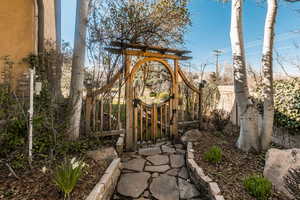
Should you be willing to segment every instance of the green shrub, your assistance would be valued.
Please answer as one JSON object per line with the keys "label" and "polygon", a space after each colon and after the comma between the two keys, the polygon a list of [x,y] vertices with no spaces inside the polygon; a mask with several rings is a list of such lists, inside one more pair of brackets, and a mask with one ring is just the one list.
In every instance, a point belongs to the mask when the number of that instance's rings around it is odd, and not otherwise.
{"label": "green shrub", "polygon": [[53,180],[55,184],[64,194],[64,199],[68,199],[70,198],[70,194],[74,188],[77,183],[83,172],[83,167],[84,169],[85,163],[82,161],[77,161],[76,158],[70,159],[72,160],[66,159],[64,163],[57,167],[57,168],[54,173],[54,178]]}
{"label": "green shrub", "polygon": [[272,190],[272,183],[265,178],[260,176],[254,175],[249,177],[244,180],[244,186],[249,194],[255,197],[256,199],[261,200],[266,200],[271,196]]}
{"label": "green shrub", "polygon": [[[277,126],[286,128],[294,130],[300,130],[300,79],[294,79],[292,80],[282,80],[274,81],[274,102],[275,112],[274,119]],[[262,101],[262,86],[259,86],[256,90],[255,98],[256,96],[261,103]],[[262,105],[259,106],[262,107]]]}
{"label": "green shrub", "polygon": [[220,132],[224,132],[223,131],[225,127],[230,121],[230,116],[226,111],[222,110],[214,109],[216,110],[213,110],[211,118],[211,121],[215,129]]}
{"label": "green shrub", "polygon": [[217,146],[214,146],[210,148],[209,151],[205,152],[204,155],[204,160],[209,161],[207,162],[213,163],[215,164],[220,162],[222,158],[222,150],[221,148]]}

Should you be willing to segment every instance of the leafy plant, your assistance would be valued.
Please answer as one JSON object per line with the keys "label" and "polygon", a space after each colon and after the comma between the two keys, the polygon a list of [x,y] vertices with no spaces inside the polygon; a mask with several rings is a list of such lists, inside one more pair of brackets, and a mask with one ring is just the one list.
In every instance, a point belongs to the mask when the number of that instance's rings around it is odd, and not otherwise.
{"label": "leafy plant", "polygon": [[296,169],[292,169],[288,171],[290,172],[284,177],[285,187],[289,192],[291,194],[292,194],[295,199],[296,200],[300,200],[300,168]]}
{"label": "leafy plant", "polygon": [[84,162],[80,160],[76,160],[76,158],[75,157],[70,160],[66,160],[59,166],[57,168],[54,173],[54,178],[53,180],[55,184],[64,194],[64,199],[68,199],[70,198],[70,194],[73,190],[83,172],[83,168],[85,167],[85,163]]}
{"label": "leafy plant", "polygon": [[244,181],[244,186],[249,194],[255,197],[256,199],[261,200],[266,200],[271,196],[272,190],[272,183],[268,180],[265,178],[261,176],[260,176],[255,175],[247,177]]}
{"label": "leafy plant", "polygon": [[211,163],[215,164],[220,162],[222,158],[222,150],[221,148],[217,146],[214,146],[210,148],[209,151],[205,152],[204,155],[204,160],[205,160]]}
{"label": "leafy plant", "polygon": [[[286,128],[294,130],[300,130],[300,79],[294,79],[292,80],[282,80],[274,81],[274,102],[275,112],[274,119],[277,126]],[[258,101],[262,102],[262,85],[257,87],[254,95],[258,100]],[[258,105],[262,108],[262,103]]]}
{"label": "leafy plant", "polygon": [[229,122],[230,120],[230,116],[226,111],[222,110],[215,109],[217,110],[213,110],[211,118],[211,121],[215,129],[220,132],[224,132],[223,131],[225,127]]}

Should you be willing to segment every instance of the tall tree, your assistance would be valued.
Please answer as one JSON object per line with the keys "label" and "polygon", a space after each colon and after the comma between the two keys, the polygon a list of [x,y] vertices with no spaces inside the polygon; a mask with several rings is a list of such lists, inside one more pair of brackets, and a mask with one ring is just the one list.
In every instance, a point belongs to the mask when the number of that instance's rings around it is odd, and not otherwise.
{"label": "tall tree", "polygon": [[240,113],[240,135],[237,143],[237,147],[245,151],[249,151],[252,148],[259,150],[258,136],[257,113],[255,108],[250,99],[249,90],[247,83],[247,76],[245,56],[245,52],[243,34],[242,13],[243,15],[243,0],[232,0],[231,21],[231,29],[230,34],[232,50],[233,61],[234,75],[234,82],[236,98]]}
{"label": "tall tree", "polygon": [[77,0],[76,19],[75,30],[74,45],[74,49],[72,63],[72,72],[70,92],[70,107],[71,105],[70,114],[70,119],[69,136],[68,134],[70,140],[75,140],[79,138],[80,128],[81,111],[82,107],[82,102],[84,74],[84,69],[86,49],[86,40],[87,30],[88,16],[89,4],[90,0]]}
{"label": "tall tree", "polygon": [[267,0],[268,7],[265,24],[264,37],[262,56],[263,81],[263,92],[264,108],[261,138],[261,146],[263,150],[266,150],[271,142],[273,130],[274,112],[273,86],[273,54],[274,34],[274,30],[277,12],[277,0]]}

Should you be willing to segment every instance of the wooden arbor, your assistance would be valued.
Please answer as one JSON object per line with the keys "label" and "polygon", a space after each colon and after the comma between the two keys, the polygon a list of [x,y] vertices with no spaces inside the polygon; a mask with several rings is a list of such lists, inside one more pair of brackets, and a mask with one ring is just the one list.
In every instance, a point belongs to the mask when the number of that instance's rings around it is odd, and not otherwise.
{"label": "wooden arbor", "polygon": [[[187,81],[189,80],[184,75],[179,66],[179,60],[187,60],[192,58],[184,55],[191,52],[173,49],[135,44],[116,42],[112,42],[111,47],[106,49],[110,52],[116,54],[121,54],[125,56],[124,71],[126,79],[125,88],[126,110],[126,150],[131,151],[136,150],[138,138],[141,140],[149,137],[143,133],[143,126],[146,126],[146,132],[147,134],[148,122],[149,121],[147,109],[149,109],[151,113],[151,129],[150,138],[155,142],[157,138],[163,135],[167,135],[175,140],[178,139],[178,104],[179,92],[178,79],[180,75],[182,79],[186,84],[186,85],[196,92],[200,94],[200,91]],[[171,76],[172,87],[171,90],[172,96],[161,104],[148,105],[135,97],[134,98],[133,84],[133,80],[138,69],[147,62],[157,62],[162,64],[167,69]],[[131,66],[131,56],[136,56],[140,58],[134,66]],[[169,64],[167,60],[173,60],[174,64],[173,69]],[[158,125],[160,128],[160,136],[157,135]],[[157,113],[161,113],[159,118]]]}

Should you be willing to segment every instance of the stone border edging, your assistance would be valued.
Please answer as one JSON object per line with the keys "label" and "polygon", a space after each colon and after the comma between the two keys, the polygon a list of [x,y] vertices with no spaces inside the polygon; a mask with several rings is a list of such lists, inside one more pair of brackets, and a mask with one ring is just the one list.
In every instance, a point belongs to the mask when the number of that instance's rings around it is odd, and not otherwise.
{"label": "stone border edging", "polygon": [[102,176],[100,180],[95,186],[89,195],[86,199],[87,200],[109,200],[112,195],[117,184],[119,176],[120,176],[121,172],[121,159],[119,158],[115,158],[106,170],[104,175]]}
{"label": "stone border edging", "polygon": [[194,157],[194,153],[193,146],[192,142],[188,142],[187,145],[187,151],[186,162],[188,170],[190,174],[191,179],[192,179],[198,188],[199,190],[203,190],[204,187],[208,193],[211,200],[225,200],[224,196],[221,195],[221,191],[217,183],[212,180],[209,176],[205,175],[205,174],[202,168],[195,162]]}

